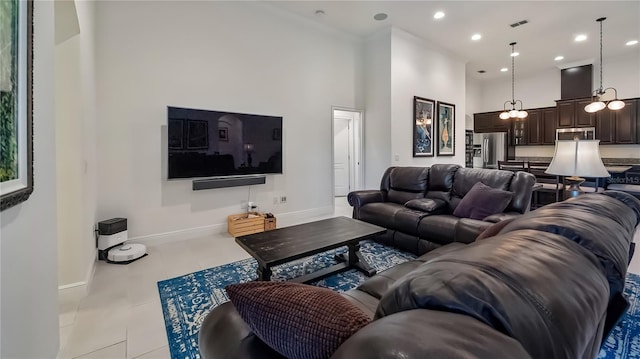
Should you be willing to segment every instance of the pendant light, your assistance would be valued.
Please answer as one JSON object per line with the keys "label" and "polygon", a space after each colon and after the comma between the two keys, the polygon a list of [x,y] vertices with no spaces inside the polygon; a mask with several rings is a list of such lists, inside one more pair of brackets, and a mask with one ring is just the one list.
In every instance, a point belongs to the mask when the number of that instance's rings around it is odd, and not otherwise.
{"label": "pendant light", "polygon": [[[500,119],[505,120],[512,118],[516,118],[523,119],[528,116],[528,112],[522,109],[523,105],[522,101],[518,100],[515,100],[514,90],[515,84],[515,56],[519,56],[517,52],[515,52],[516,41],[509,44],[511,47],[512,71],[512,101],[506,101],[503,106],[504,110],[499,116]],[[511,104],[511,108],[509,111],[507,108],[507,104]],[[516,110],[516,105],[518,103],[520,104],[520,108]]]}
{"label": "pendant light", "polygon": [[[602,82],[603,76],[603,54],[603,26],[602,24],[606,17],[603,17],[595,20],[600,23],[600,85],[598,89],[594,91],[591,103],[585,106],[585,111],[589,113],[594,113],[598,111],[603,110],[606,106],[611,110],[619,110],[625,107],[625,103],[617,98],[617,91],[615,88],[611,87],[603,90]],[[606,93],[607,90],[613,90],[614,94],[614,99],[606,103],[602,100],[602,96]]]}

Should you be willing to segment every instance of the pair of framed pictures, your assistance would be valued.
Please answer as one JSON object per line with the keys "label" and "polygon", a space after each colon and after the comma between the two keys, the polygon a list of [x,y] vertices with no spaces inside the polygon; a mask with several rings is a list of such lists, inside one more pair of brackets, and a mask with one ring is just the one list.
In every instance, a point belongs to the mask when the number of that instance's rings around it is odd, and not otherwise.
{"label": "pair of framed pictures", "polygon": [[455,105],[447,103],[414,96],[413,137],[413,157],[433,157],[436,151],[438,156],[454,156],[455,152]]}

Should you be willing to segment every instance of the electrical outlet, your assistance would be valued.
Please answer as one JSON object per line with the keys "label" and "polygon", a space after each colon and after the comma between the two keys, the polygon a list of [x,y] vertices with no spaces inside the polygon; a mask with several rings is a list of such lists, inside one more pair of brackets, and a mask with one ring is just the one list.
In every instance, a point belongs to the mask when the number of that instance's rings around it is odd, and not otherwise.
{"label": "electrical outlet", "polygon": [[287,197],[285,196],[281,196],[280,199],[280,203],[286,203],[287,201]]}
{"label": "electrical outlet", "polygon": [[256,206],[255,202],[249,202],[248,201],[247,206],[248,211],[252,211],[257,208],[257,204]]}

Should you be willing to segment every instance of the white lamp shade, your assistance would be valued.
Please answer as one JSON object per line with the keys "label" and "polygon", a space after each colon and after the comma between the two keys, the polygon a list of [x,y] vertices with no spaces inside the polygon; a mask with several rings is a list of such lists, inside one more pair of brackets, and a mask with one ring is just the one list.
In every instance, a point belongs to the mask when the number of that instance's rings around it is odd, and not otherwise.
{"label": "white lamp shade", "polygon": [[625,103],[623,101],[619,100],[615,100],[608,103],[607,107],[612,110],[619,110],[625,107]]}
{"label": "white lamp shade", "polygon": [[510,115],[509,117],[509,112],[505,112],[507,111],[500,113],[499,118],[503,120],[509,119]]}
{"label": "white lamp shade", "polygon": [[514,118],[516,118],[518,115],[518,111],[514,109],[514,110],[509,111],[509,117]]}
{"label": "white lamp shade", "polygon": [[545,172],[554,175],[567,176],[590,177],[597,178],[610,176],[602,162],[599,151],[599,140],[581,140],[577,141],[571,140],[557,140],[553,159]]}
{"label": "white lamp shade", "polygon": [[593,102],[585,106],[585,111],[589,113],[593,113],[601,110],[605,108],[606,106],[604,102],[600,101],[595,101],[597,102]]}
{"label": "white lamp shade", "polygon": [[517,117],[520,118],[526,118],[528,116],[528,112],[523,110],[520,110],[518,113]]}

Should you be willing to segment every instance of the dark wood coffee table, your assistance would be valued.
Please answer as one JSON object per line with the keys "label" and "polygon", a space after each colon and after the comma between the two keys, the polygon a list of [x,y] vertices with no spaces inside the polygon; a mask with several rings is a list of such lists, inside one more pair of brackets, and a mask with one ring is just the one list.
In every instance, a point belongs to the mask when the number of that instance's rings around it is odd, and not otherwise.
{"label": "dark wood coffee table", "polygon": [[384,228],[361,221],[345,217],[337,217],[239,237],[235,241],[252,256],[258,263],[258,279],[268,281],[272,275],[271,267],[344,246],[348,246],[348,255],[335,256],[339,264],[290,280],[302,283],[308,283],[351,268],[355,268],[370,276],[374,275],[376,271],[364,260],[359,251],[361,241],[385,232]]}

